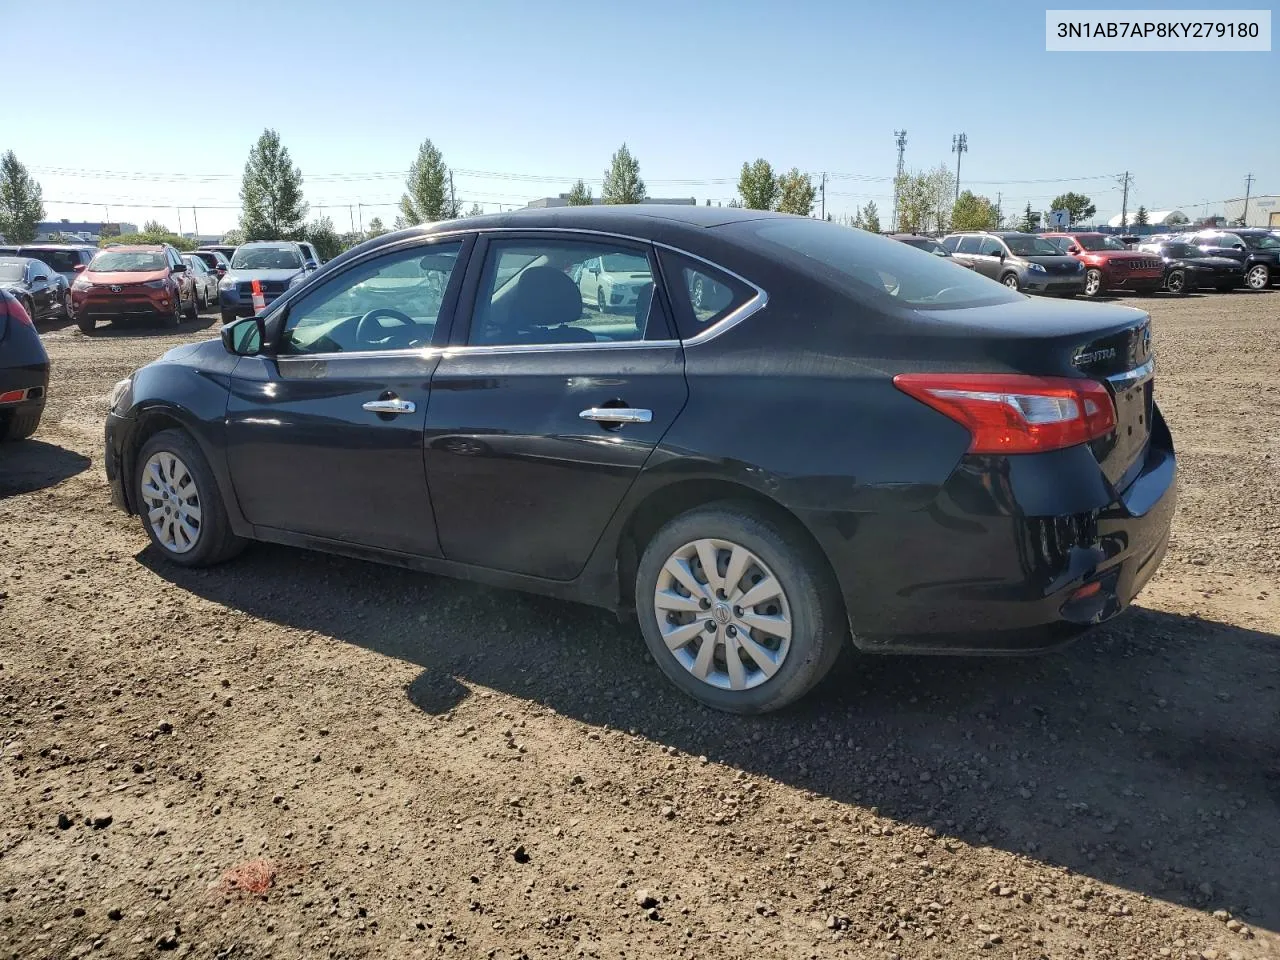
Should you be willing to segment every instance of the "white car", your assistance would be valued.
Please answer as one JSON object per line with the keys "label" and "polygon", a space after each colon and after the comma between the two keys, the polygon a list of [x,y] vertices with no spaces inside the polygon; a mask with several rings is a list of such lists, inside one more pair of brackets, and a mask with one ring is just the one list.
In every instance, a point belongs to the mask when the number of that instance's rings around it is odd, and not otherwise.
{"label": "white car", "polygon": [[585,261],[575,270],[577,283],[584,303],[595,307],[601,312],[614,312],[636,307],[641,291],[654,281],[647,259],[642,256],[619,252],[593,258]]}

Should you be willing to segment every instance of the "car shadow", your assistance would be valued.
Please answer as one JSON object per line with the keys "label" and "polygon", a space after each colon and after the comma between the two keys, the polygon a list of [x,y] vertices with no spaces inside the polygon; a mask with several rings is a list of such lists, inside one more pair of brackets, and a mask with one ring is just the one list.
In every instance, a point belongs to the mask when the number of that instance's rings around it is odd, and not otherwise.
{"label": "car shadow", "polygon": [[106,339],[164,335],[168,336],[188,334],[210,329],[219,323],[219,314],[202,313],[193,320],[184,318],[180,325],[174,327],[169,321],[161,325],[151,319],[127,318],[118,318],[106,322],[100,321],[93,332],[84,336]]}
{"label": "car shadow", "polygon": [[1168,902],[1209,909],[1225,907],[1254,925],[1280,927],[1280,638],[1235,626],[1137,608],[1058,654],[1034,658],[971,659],[846,656],[829,679],[797,707],[766,717],[733,717],[706,710],[674,690],[651,662],[636,627],[592,608],[281,547],[256,545],[234,564],[199,572],[168,565],[149,547],[138,559],[162,577],[200,596],[267,621],[323,635],[423,667],[405,695],[430,715],[454,709],[475,684],[537,702],[582,722],[630,730],[663,745],[961,839],[1003,849]]}
{"label": "car shadow", "polygon": [[92,462],[88,457],[38,439],[3,444],[0,448],[0,499],[19,494],[32,492],[53,486],[87,469]]}

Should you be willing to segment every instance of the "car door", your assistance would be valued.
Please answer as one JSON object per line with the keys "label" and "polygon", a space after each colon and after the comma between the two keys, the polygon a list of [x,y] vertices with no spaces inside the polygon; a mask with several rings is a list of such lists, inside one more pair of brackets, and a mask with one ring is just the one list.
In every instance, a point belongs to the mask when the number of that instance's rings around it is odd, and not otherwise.
{"label": "car door", "polygon": [[[426,419],[426,462],[443,555],[455,561],[558,580],[578,576],[612,515],[687,399],[682,347],[671,331],[665,297],[649,244],[603,236],[549,231],[494,234],[482,241],[468,271],[466,299],[471,303],[432,378],[432,403]],[[572,281],[574,270],[609,253],[632,253],[649,263],[649,280],[637,286],[638,302],[626,307],[584,308],[581,282]]]}
{"label": "car door", "polygon": [[322,283],[288,303],[267,322],[271,355],[240,358],[233,373],[227,415],[228,462],[239,506],[247,519],[261,528],[420,556],[436,556],[439,551],[423,459],[423,426],[431,396],[430,379],[440,356],[433,343],[446,331],[471,240],[419,237],[362,256]]}

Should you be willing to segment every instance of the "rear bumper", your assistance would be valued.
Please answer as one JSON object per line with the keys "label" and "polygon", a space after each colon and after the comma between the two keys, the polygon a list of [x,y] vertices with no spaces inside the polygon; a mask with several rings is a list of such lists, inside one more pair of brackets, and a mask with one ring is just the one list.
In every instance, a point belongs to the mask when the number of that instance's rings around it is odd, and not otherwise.
{"label": "rear bumper", "polygon": [[842,589],[857,645],[865,650],[887,652],[1011,654],[1049,650],[1124,611],[1155,572],[1164,556],[1175,506],[1176,461],[1167,427],[1157,412],[1141,473],[1121,494],[1109,486],[1087,446],[1024,457],[967,457],[925,510],[840,517],[804,517],[830,559]]}

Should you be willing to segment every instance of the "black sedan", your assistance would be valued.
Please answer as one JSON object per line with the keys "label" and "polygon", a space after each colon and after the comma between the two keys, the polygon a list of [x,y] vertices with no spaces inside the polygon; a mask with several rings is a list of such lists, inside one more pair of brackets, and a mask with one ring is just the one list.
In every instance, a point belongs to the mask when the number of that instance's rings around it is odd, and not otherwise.
{"label": "black sedan", "polygon": [[[1127,307],[1038,301],[908,245],[809,218],[709,207],[615,206],[548,209],[444,222],[381,236],[348,251],[285,292],[259,316],[227,324],[218,340],[176,348],[115,386],[106,425],[106,467],[116,505],[138,515],[157,553],[175,564],[200,567],[230,558],[250,539],[296,545],[562,597],[636,614],[651,654],[672,682],[704,703],[733,712],[766,712],[801,697],[827,673],[847,643],[872,652],[1019,652],[1050,648],[1127,607],[1164,556],[1174,505],[1175,460],[1169,431],[1153,397],[1154,358],[1148,314]],[[573,272],[600,258],[628,258],[628,273],[603,307],[586,307]]]}
{"label": "black sedan", "polygon": [[70,295],[68,282],[44,262],[36,259],[20,257],[0,257],[0,286],[20,301],[33,321],[59,315],[66,317],[71,317]]}
{"label": "black sedan", "polygon": [[37,430],[45,405],[50,373],[49,358],[24,306],[4,289],[0,289],[0,442],[21,440],[31,436]]}
{"label": "black sedan", "polygon": [[1164,285],[1169,292],[1177,294],[1188,294],[1198,289],[1211,288],[1224,293],[1244,285],[1245,267],[1240,261],[1232,258],[1206,255],[1199,247],[1185,242],[1166,241],[1140,244],[1139,250],[1158,254],[1165,264]]}

